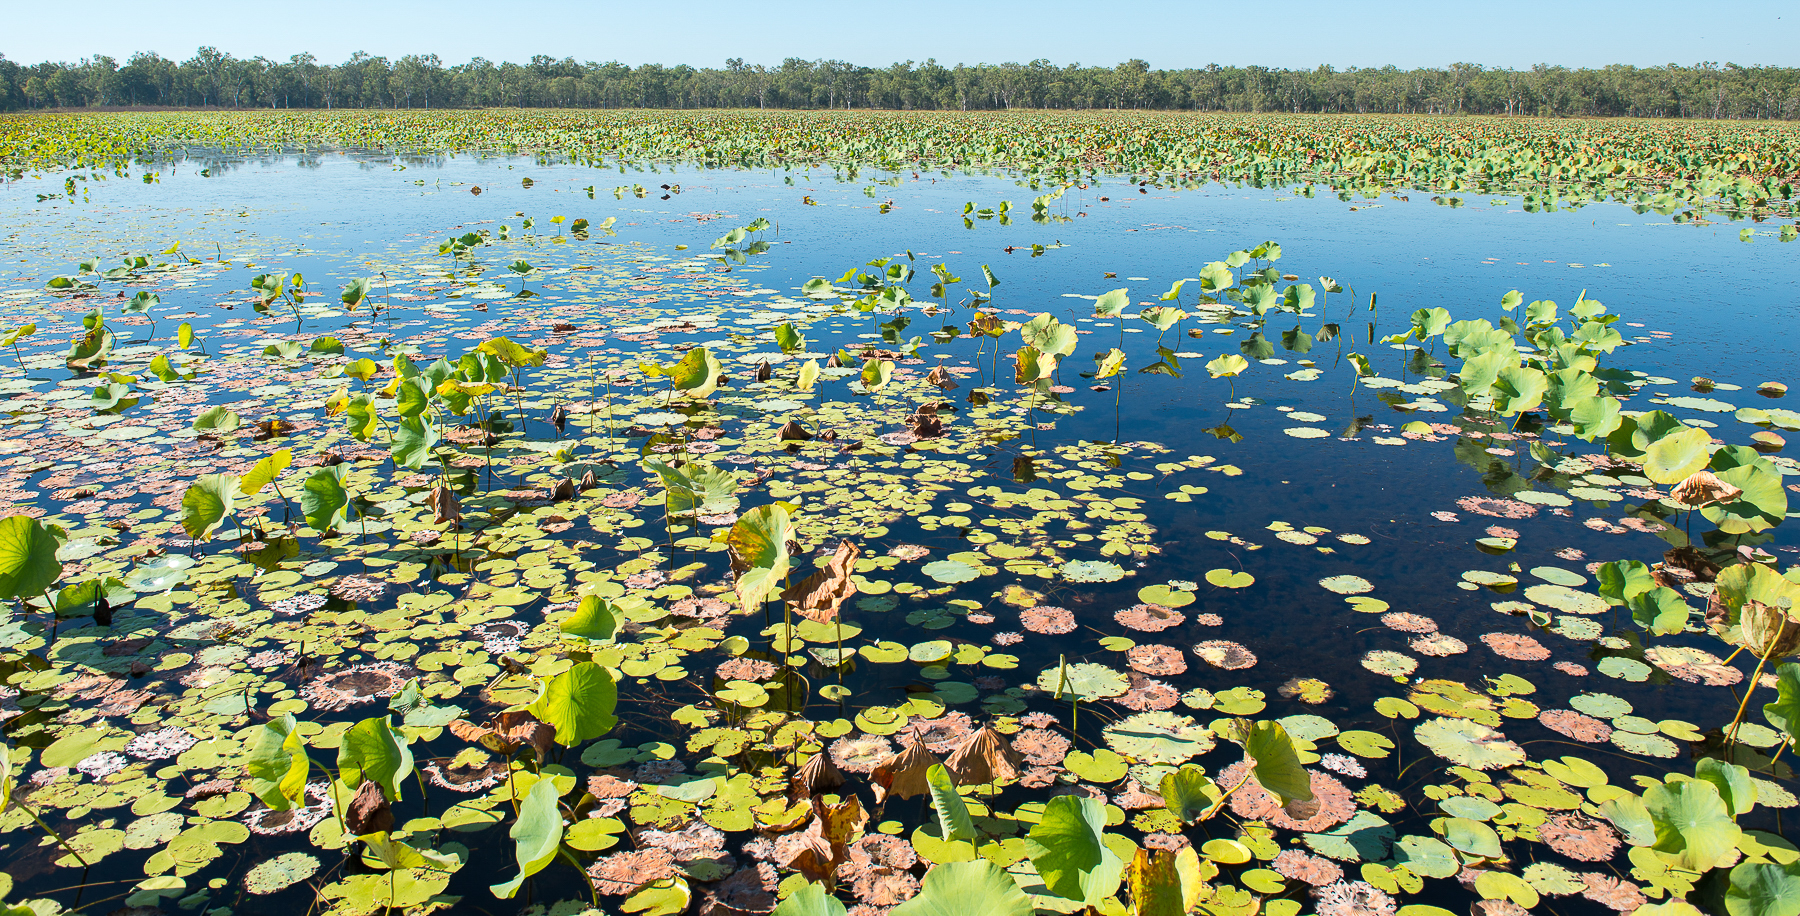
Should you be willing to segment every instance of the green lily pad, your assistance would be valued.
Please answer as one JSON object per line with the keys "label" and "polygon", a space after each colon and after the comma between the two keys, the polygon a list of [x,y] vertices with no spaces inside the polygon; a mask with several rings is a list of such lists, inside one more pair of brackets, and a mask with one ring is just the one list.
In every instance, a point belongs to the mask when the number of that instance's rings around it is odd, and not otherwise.
{"label": "green lily pad", "polygon": [[1254,584],[1255,578],[1249,573],[1224,569],[1214,569],[1207,572],[1205,576],[1206,581],[1216,587],[1233,589],[1244,588]]}
{"label": "green lily pad", "polygon": [[1581,893],[1587,889],[1587,885],[1575,872],[1554,863],[1544,862],[1535,862],[1525,867],[1520,875],[1538,893],[1549,896],[1564,896]]}
{"label": "green lily pad", "polygon": [[1577,573],[1557,567],[1539,566],[1529,570],[1533,575],[1549,583],[1569,587],[1576,587],[1586,584],[1587,578]]}
{"label": "green lily pad", "polygon": [[1367,759],[1380,759],[1388,757],[1395,746],[1394,742],[1386,736],[1375,732],[1359,730],[1341,732],[1337,737],[1338,745],[1355,756]]}
{"label": "green lily pad", "polygon": [[1302,839],[1306,846],[1320,855],[1346,862],[1375,862],[1386,858],[1397,833],[1392,826],[1377,814],[1360,810],[1349,820],[1328,832],[1303,834]]}
{"label": "green lily pad", "polygon": [[1321,579],[1318,584],[1327,590],[1340,595],[1353,595],[1366,593],[1372,591],[1374,586],[1365,579],[1354,575],[1339,575]]}
{"label": "green lily pad", "polygon": [[1524,763],[1526,756],[1524,750],[1494,729],[1466,719],[1436,718],[1421,723],[1415,727],[1415,738],[1439,756],[1454,763],[1480,770],[1494,769]]}
{"label": "green lily pad", "polygon": [[1545,760],[1540,763],[1545,772],[1562,783],[1580,788],[1591,788],[1607,784],[1608,780],[1607,774],[1598,766],[1588,761],[1572,756],[1566,756],[1556,760]]}
{"label": "green lily pad", "polygon": [[[1540,899],[1536,890],[1524,879],[1508,872],[1496,870],[1487,870],[1476,876],[1475,889],[1485,900],[1509,900],[1526,910],[1538,905]],[[1498,849],[1497,841],[1494,848]]]}
{"label": "green lily pad", "polygon": [[857,651],[859,655],[873,663],[882,664],[890,664],[906,660],[911,652],[908,647],[899,643],[884,641],[874,645],[861,646]]}
{"label": "green lily pad", "polygon": [[1324,717],[1310,714],[1294,714],[1279,719],[1287,733],[1293,738],[1316,743],[1338,735],[1339,727]]}
{"label": "green lily pad", "polygon": [[245,889],[252,894],[263,895],[274,893],[309,879],[317,873],[320,865],[319,860],[308,853],[291,852],[282,854],[258,863],[245,874],[244,881]]}
{"label": "green lily pad", "polygon": [[1265,695],[1262,691],[1244,686],[1239,686],[1213,694],[1212,708],[1229,715],[1240,716],[1254,715],[1266,708]]}
{"label": "green lily pad", "polygon": [[1653,669],[1648,665],[1638,660],[1622,656],[1610,656],[1600,660],[1596,667],[1601,674],[1631,682],[1642,682],[1647,680]]}
{"label": "green lily pad", "polygon": [[1068,664],[1065,675],[1063,667],[1052,667],[1040,673],[1036,683],[1039,688],[1053,694],[1060,694],[1065,699],[1073,696],[1085,701],[1091,701],[1124,695],[1129,689],[1129,680],[1125,675],[1106,666],[1094,663]]}
{"label": "green lily pad", "polygon": [[1417,660],[1401,653],[1390,650],[1372,650],[1364,655],[1361,660],[1362,667],[1375,673],[1392,677],[1402,677],[1412,674],[1418,667]]}
{"label": "green lily pad", "polygon": [[909,649],[908,656],[909,660],[921,664],[930,664],[944,661],[951,657],[955,645],[948,640],[930,640],[915,644]]}
{"label": "green lily pad", "polygon": [[1078,583],[1095,583],[1114,582],[1123,579],[1126,573],[1122,567],[1115,563],[1104,561],[1081,560],[1065,563],[1059,571],[1065,580]]}
{"label": "green lily pad", "polygon": [[1461,579],[1474,585],[1497,589],[1508,590],[1517,585],[1518,581],[1515,576],[1486,570],[1469,570],[1461,574]]}
{"label": "green lily pad", "polygon": [[1165,711],[1158,710],[1136,714],[1106,727],[1104,731],[1108,744],[1117,751],[1139,762],[1147,763],[1180,764],[1212,749],[1215,743],[1211,731],[1190,718]]}
{"label": "green lily pad", "polygon": [[1080,751],[1068,753],[1062,763],[1063,767],[1087,782],[1098,784],[1108,784],[1124,778],[1128,771],[1129,761],[1114,751],[1100,747],[1091,753]]}
{"label": "green lily pad", "polygon": [[1633,707],[1628,701],[1612,695],[1603,693],[1577,694],[1569,700],[1570,706],[1576,710],[1598,718],[1610,719],[1630,713]]}
{"label": "green lily pad", "polygon": [[979,570],[969,564],[954,560],[937,560],[922,567],[922,572],[936,581],[947,584],[957,584],[971,581],[979,576]]}
{"label": "green lily pad", "polygon": [[1466,854],[1483,858],[1497,858],[1503,855],[1499,835],[1486,824],[1474,819],[1461,817],[1449,817],[1435,824],[1451,847]]}
{"label": "green lily pad", "polygon": [[1438,807],[1455,818],[1464,818],[1479,821],[1488,821],[1502,812],[1501,806],[1485,798],[1473,796],[1451,796],[1438,802]]}
{"label": "green lily pad", "polygon": [[1138,591],[1137,596],[1140,601],[1172,608],[1184,607],[1194,602],[1196,596],[1190,591],[1180,590],[1162,584],[1143,587]]}
{"label": "green lily pad", "polygon": [[1612,743],[1632,753],[1655,758],[1673,758],[1679,754],[1680,749],[1674,742],[1658,734],[1640,734],[1616,729],[1610,736]]}
{"label": "green lily pad", "polygon": [[1524,597],[1531,602],[1573,614],[1594,615],[1605,612],[1609,607],[1605,600],[1595,595],[1581,592],[1560,584],[1542,584],[1528,587],[1524,593]]}
{"label": "green lily pad", "polygon": [[1388,718],[1417,718],[1421,713],[1419,707],[1413,703],[1404,699],[1393,697],[1383,697],[1377,699],[1373,705],[1377,713]]}
{"label": "green lily pad", "polygon": [[1400,839],[1395,845],[1393,854],[1397,862],[1416,874],[1431,878],[1449,878],[1455,876],[1462,868],[1452,847],[1435,838],[1411,835]]}

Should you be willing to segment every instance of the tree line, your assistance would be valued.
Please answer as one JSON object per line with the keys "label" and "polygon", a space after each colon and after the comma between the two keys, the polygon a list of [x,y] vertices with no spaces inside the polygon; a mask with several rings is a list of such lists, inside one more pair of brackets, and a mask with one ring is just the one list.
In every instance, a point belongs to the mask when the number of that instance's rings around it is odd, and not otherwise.
{"label": "tree line", "polygon": [[1619,116],[1665,118],[1800,119],[1800,69],[1709,63],[1647,67],[1615,65],[1594,69],[1539,65],[1525,71],[1460,63],[1440,68],[1281,69],[1256,66],[1155,69],[1138,59],[1108,67],[1047,62],[943,66],[934,60],[868,67],[842,61],[789,58],[773,68],[732,58],[722,68],[583,62],[540,55],[523,64],[476,59],[447,67],[435,53],[390,59],[358,52],[340,64],[321,63],[309,53],[282,60],[239,57],[203,46],[192,58],[180,62],[149,52],[134,54],[122,65],[105,54],[67,62],[17,63],[0,56],[0,111],[147,106],[185,108],[719,108],[963,110],[1030,109],[1133,109],[1274,112],[1525,115],[1560,117]]}

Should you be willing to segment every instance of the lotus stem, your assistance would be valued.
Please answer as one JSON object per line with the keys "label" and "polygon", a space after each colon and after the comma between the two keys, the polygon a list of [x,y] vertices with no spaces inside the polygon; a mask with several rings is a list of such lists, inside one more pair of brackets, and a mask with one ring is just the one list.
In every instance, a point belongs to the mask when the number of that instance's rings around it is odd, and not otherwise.
{"label": "lotus stem", "polygon": [[[1742,719],[1746,712],[1749,700],[1757,686],[1761,674],[1769,656],[1773,651],[1759,658],[1759,662],[1754,671],[1732,722],[1727,740],[1728,746],[1735,746],[1737,735]],[[1782,615],[1782,619],[1778,626],[1775,637],[1771,643],[1771,648],[1779,639],[1787,621],[1786,615]]]}
{"label": "lotus stem", "polygon": [[1254,771],[1252,767],[1245,774],[1238,784],[1234,786],[1223,795],[1203,812],[1197,821],[1207,820],[1216,815],[1230,797],[1253,777]]}
{"label": "lotus stem", "polygon": [[45,832],[75,858],[86,869],[92,865],[76,850],[69,844],[67,840],[54,830],[32,809],[22,801],[15,799],[15,803],[30,816]]}

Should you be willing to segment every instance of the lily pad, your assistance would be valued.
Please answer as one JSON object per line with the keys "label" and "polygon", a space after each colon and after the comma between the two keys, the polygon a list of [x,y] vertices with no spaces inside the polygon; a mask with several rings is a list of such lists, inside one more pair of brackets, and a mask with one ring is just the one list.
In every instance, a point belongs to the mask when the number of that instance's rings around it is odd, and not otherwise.
{"label": "lily pad", "polygon": [[1585,615],[1595,615],[1605,612],[1609,606],[1604,600],[1595,595],[1577,591],[1564,585],[1554,584],[1542,584],[1528,587],[1523,595],[1529,601],[1569,613]]}
{"label": "lily pad", "polygon": [[1254,584],[1255,578],[1250,574],[1245,572],[1226,569],[1214,569],[1207,572],[1205,576],[1206,581],[1215,587],[1235,589],[1244,588]]}
{"label": "lily pad", "polygon": [[271,894],[307,880],[317,874],[320,864],[319,860],[310,854],[291,851],[260,862],[246,873],[244,879],[245,890],[257,895]]}
{"label": "lily pad", "polygon": [[1439,756],[1454,763],[1480,770],[1494,769],[1524,763],[1526,756],[1525,751],[1497,730],[1466,719],[1436,718],[1421,723],[1415,727],[1415,738]]}
{"label": "lily pad", "polygon": [[1106,561],[1081,560],[1068,562],[1061,567],[1060,573],[1067,581],[1079,583],[1099,583],[1120,581],[1125,575],[1125,570],[1118,564]]}
{"label": "lily pad", "polygon": [[1319,585],[1327,590],[1340,595],[1354,595],[1366,593],[1372,591],[1374,587],[1370,582],[1358,576],[1346,574],[1324,578],[1319,581]]}
{"label": "lily pad", "polygon": [[922,572],[936,581],[947,584],[958,584],[971,581],[979,576],[979,570],[969,564],[954,560],[937,560],[922,567]]}
{"label": "lily pad", "polygon": [[1303,834],[1302,841],[1315,853],[1345,862],[1376,862],[1386,858],[1396,835],[1394,828],[1384,819],[1370,811],[1359,811],[1349,820],[1328,832]]}
{"label": "lily pad", "polygon": [[1124,755],[1143,763],[1180,764],[1212,749],[1215,739],[1210,731],[1190,718],[1165,711],[1150,711],[1131,716],[1106,727],[1104,733],[1110,746]]}
{"label": "lily pad", "polygon": [[1066,671],[1060,666],[1047,669],[1040,673],[1036,683],[1039,688],[1054,695],[1059,693],[1064,699],[1073,696],[1084,701],[1090,701],[1124,695],[1129,689],[1129,680],[1125,675],[1106,666],[1095,663],[1079,663],[1066,666]]}
{"label": "lily pad", "polygon": [[1174,588],[1167,585],[1158,584],[1141,588],[1136,595],[1142,602],[1170,608],[1181,608],[1193,603],[1195,599],[1193,592]]}
{"label": "lily pad", "polygon": [[1417,660],[1403,654],[1389,650],[1372,650],[1364,655],[1361,660],[1362,666],[1375,673],[1392,677],[1403,677],[1414,672],[1418,666]]}

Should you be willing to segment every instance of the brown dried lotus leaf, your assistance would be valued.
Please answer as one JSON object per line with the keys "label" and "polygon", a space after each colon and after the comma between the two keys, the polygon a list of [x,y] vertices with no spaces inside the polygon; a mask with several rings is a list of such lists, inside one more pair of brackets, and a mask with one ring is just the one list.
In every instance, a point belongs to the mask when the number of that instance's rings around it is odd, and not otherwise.
{"label": "brown dried lotus leaf", "polygon": [[602,773],[588,777],[586,787],[588,793],[599,799],[625,798],[637,789],[638,785],[635,781],[620,778],[611,774]]}
{"label": "brown dried lotus leaf", "polygon": [[946,769],[951,773],[957,785],[980,785],[992,783],[998,780],[1017,780],[1022,772],[1023,759],[998,732],[990,726],[983,726],[953,752],[945,762]]}
{"label": "brown dried lotus leaf", "polygon": [[834,874],[838,866],[850,857],[850,845],[859,838],[869,817],[853,794],[848,800],[836,805],[826,804],[822,799],[814,798],[812,802],[813,820],[795,843],[788,846],[782,865],[797,870],[809,880],[825,880]]}
{"label": "brown dried lotus leaf", "polygon": [[813,798],[845,785],[845,778],[842,772],[833,762],[829,753],[822,751],[817,753],[790,778],[789,795],[792,799]]}
{"label": "brown dried lotus leaf", "polygon": [[540,721],[526,711],[507,711],[500,714],[485,727],[475,725],[465,720],[453,720],[448,727],[453,735],[466,741],[479,744],[497,753],[509,755],[526,745],[532,746],[541,761],[545,758],[555,734],[554,728]]}
{"label": "brown dried lotus leaf", "polygon": [[842,540],[838,545],[832,558],[825,568],[816,571],[783,592],[783,599],[793,604],[797,612],[815,622],[825,623],[837,620],[842,604],[858,592],[852,577],[856,563],[862,554],[860,548],[848,540]]}
{"label": "brown dried lotus leaf", "polygon": [[374,833],[391,831],[394,824],[394,816],[379,784],[372,780],[364,779],[352,799],[345,813],[345,827],[350,834],[360,836]]}
{"label": "brown dried lotus leaf", "polygon": [[650,847],[615,854],[597,859],[587,871],[596,890],[601,894],[614,895],[630,894],[644,884],[676,876],[681,870],[667,849]]}
{"label": "brown dried lotus leaf", "polygon": [[925,775],[931,766],[938,765],[943,762],[916,740],[909,740],[902,751],[875,767],[870,774],[876,800],[879,804],[890,798],[906,799],[930,794],[930,787]]}
{"label": "brown dried lotus leaf", "polygon": [[904,422],[915,437],[923,439],[943,436],[943,424],[937,413],[937,403],[920,405]]}
{"label": "brown dried lotus leaf", "polygon": [[1742,497],[1742,489],[1725,482],[1707,470],[1701,470],[1687,477],[1672,488],[1670,495],[1675,501],[1687,506],[1696,507],[1727,503]]}
{"label": "brown dried lotus leaf", "polygon": [[1739,620],[1742,645],[1759,658],[1779,658],[1789,656],[1800,650],[1800,615],[1752,599],[1744,601]]}

